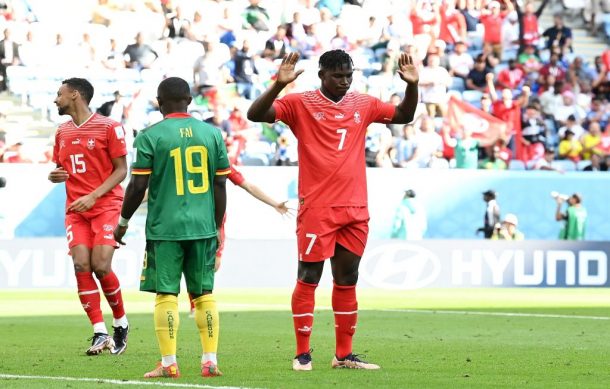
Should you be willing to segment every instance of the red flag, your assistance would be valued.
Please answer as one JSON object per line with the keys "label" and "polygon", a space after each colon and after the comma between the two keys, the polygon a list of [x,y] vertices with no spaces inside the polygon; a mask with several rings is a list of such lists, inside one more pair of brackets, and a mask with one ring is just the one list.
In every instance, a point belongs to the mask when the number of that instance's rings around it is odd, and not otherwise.
{"label": "red flag", "polygon": [[479,140],[482,147],[493,145],[499,137],[506,136],[510,128],[505,122],[463,101],[459,100],[452,95],[448,104],[447,114],[443,125],[448,126],[451,134],[461,134],[463,127],[467,125],[472,131],[474,138]]}

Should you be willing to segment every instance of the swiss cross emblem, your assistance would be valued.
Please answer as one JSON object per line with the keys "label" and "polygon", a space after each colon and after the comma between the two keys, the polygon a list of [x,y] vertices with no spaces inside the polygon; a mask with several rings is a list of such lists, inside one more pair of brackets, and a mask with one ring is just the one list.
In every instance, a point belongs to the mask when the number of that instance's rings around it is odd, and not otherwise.
{"label": "swiss cross emblem", "polygon": [[361,116],[359,112],[360,111],[356,111],[354,115],[354,119],[355,123],[360,123],[361,121]]}
{"label": "swiss cross emblem", "polygon": [[89,138],[87,141],[87,148],[91,150],[95,148],[95,139],[93,138]]}

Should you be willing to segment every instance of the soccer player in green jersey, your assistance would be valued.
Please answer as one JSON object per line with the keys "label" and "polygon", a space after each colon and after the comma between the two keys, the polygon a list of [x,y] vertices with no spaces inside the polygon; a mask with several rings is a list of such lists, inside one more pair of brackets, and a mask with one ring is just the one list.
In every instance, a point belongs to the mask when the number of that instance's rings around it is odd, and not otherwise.
{"label": "soccer player in green jersey", "polygon": [[582,197],[577,192],[567,198],[568,207],[563,214],[561,209],[565,199],[563,196],[555,196],[557,202],[556,219],[558,221],[565,221],[565,224],[560,232],[559,239],[566,240],[584,240],[586,227],[587,213],[586,209],[582,204]]}
{"label": "soccer player in green jersey", "polygon": [[191,97],[188,83],[181,78],[171,77],[159,83],[156,100],[165,119],[140,132],[135,141],[136,154],[132,166],[132,176],[127,188],[118,225],[114,231],[115,240],[121,244],[130,219],[140,204],[148,187],[148,213],[146,221],[146,248],[140,286],[140,290],[156,293],[154,316],[155,330],[162,357],[161,363],[153,370],[145,374],[145,378],[165,377],[176,378],[180,376],[176,357],[177,337],[179,326],[178,297],[182,272],[185,276],[187,291],[193,295],[196,309],[195,319],[200,335],[203,351],[200,374],[205,377],[222,375],[218,369],[216,355],[218,343],[219,323],[218,311],[212,293],[214,282],[214,268],[218,231],[224,217],[226,205],[226,175],[231,171],[224,142],[219,130],[190,116],[187,112]]}

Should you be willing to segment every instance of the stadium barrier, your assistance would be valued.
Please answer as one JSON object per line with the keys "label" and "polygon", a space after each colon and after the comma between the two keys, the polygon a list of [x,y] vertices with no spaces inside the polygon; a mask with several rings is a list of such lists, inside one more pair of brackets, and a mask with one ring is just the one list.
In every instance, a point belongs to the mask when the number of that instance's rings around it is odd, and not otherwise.
{"label": "stadium barrier", "polygon": [[[551,171],[499,171],[411,169],[367,169],[370,216],[370,239],[390,238],[395,213],[406,189],[413,189],[427,216],[427,230],[424,237],[438,239],[481,239],[474,232],[482,225],[485,206],[481,192],[491,189],[496,190],[502,214],[513,213],[519,218],[519,228],[525,235],[526,239],[555,240],[562,226],[555,219],[556,203],[550,195],[552,191],[569,194],[579,192],[588,211],[586,240],[610,241],[610,209],[607,205],[608,172],[568,172],[561,174]],[[23,164],[0,164],[0,176],[6,177],[6,188],[0,188],[0,239],[64,236],[64,211],[65,195],[63,186],[50,183],[46,178],[53,165]],[[242,189],[227,183],[228,197],[226,231],[230,239],[293,239],[296,219],[282,217],[269,207],[260,203]],[[247,180],[256,184],[277,200],[288,199],[292,207],[297,207],[297,167],[241,167],[242,171]],[[135,216],[129,230],[131,236],[144,238],[145,204]]]}
{"label": "stadium barrier", "polygon": [[[373,239],[368,244],[360,269],[359,286],[370,288],[396,289],[483,287],[609,287],[610,283],[608,268],[608,258],[610,254],[610,242],[524,241],[515,242],[474,240],[430,240],[415,242]],[[293,287],[297,263],[296,243],[295,239],[263,240],[242,240],[228,239],[221,269],[217,274],[216,288],[254,288]],[[66,243],[63,238],[17,239],[0,241],[0,289],[37,288],[75,288],[72,262],[67,254]],[[133,289],[138,287],[143,258],[144,240],[132,239],[115,253],[113,266],[124,288]],[[328,288],[331,284],[328,262],[320,286]]]}

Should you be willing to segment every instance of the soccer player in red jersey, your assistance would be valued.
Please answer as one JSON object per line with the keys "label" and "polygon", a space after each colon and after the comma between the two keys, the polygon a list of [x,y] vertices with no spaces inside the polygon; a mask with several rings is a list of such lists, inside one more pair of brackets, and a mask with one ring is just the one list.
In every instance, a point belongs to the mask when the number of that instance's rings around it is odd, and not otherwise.
{"label": "soccer player in red jersey", "polygon": [[[292,208],[287,207],[287,201],[281,202],[277,202],[256,185],[246,180],[242,174],[235,165],[231,165],[231,172],[226,176],[233,184],[242,188],[255,198],[272,207],[279,213],[282,215],[289,214]],[[224,230],[224,224],[226,220],[226,212],[222,224],[219,229],[220,242],[215,255],[215,272],[220,268],[224,246],[225,235]],[[195,305],[191,295],[189,293],[190,311],[190,316],[194,318],[195,310]]]}
{"label": "soccer player in red jersey", "polygon": [[[57,168],[49,173],[48,179],[54,183],[65,182],[67,196],[65,225],[68,242],[75,269],[79,299],[93,326],[92,345],[85,351],[89,355],[96,355],[108,349],[114,354],[124,353],[127,343],[128,323],[124,308],[119,280],[111,268],[112,256],[117,245],[113,236],[113,230],[119,218],[124,192],[119,184],[127,175],[125,134],[122,125],[108,118],[90,111],[89,105],[95,89],[87,80],[80,78],[70,78],[62,82],[55,100],[60,115],[70,115],[72,119],[60,125],[56,133],[53,155]],[[100,296],[94,273],[112,310],[114,333],[112,339],[108,334],[100,306]]]}
{"label": "soccer player in red jersey", "polygon": [[351,57],[342,50],[331,50],[320,56],[318,75],[322,83],[319,90],[288,94],[282,98],[276,99],[281,91],[304,71],[294,71],[299,56],[296,52],[285,56],[279,68],[276,79],[264,93],[254,101],[248,112],[248,119],[259,122],[272,122],[280,120],[287,124],[298,140],[299,170],[298,186],[299,204],[297,219],[298,271],[297,283],[292,296],[292,310],[297,347],[293,365],[294,370],[311,370],[311,352],[309,343],[313,322],[315,291],[321,277],[325,258],[330,258],[333,278],[332,304],[335,320],[336,350],[331,366],[335,368],[378,369],[378,365],[363,361],[352,352],[352,341],[357,321],[356,285],[360,260],[367,240],[369,216],[368,212],[364,146],[367,127],[374,122],[387,124],[412,122],[418,101],[418,72],[411,56],[401,53],[398,62],[398,74],[407,84],[403,100],[395,107],[369,95],[348,91],[352,83],[353,65]]}

